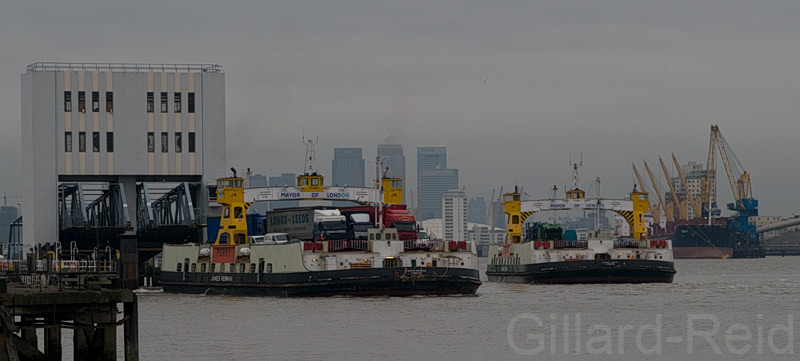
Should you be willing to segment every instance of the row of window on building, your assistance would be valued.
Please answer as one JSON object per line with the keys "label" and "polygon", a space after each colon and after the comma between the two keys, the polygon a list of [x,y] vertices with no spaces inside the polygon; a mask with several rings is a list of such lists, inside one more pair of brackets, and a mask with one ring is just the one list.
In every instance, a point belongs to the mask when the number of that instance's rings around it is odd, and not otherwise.
{"label": "row of window on building", "polygon": [[[182,112],[182,92],[174,92],[173,97],[173,112],[178,113]],[[167,92],[160,92],[160,113],[166,113],[170,110],[168,108],[169,102],[168,97],[169,93]],[[187,92],[187,113],[195,113],[195,92]],[[154,112],[154,92],[147,92],[147,112],[151,113]]]}
{"label": "row of window on building", "polygon": [[[182,112],[182,92],[175,92],[173,95],[173,112],[178,113]],[[73,107],[72,91],[64,91],[64,112],[71,112]],[[92,103],[92,112],[100,112],[100,91],[91,91]],[[86,111],[86,91],[78,91],[78,111],[82,113]],[[168,106],[169,104],[167,92],[160,92],[160,109],[161,113],[165,113],[169,111]],[[195,92],[187,92],[188,113],[195,113]],[[105,92],[106,106],[106,112],[113,113],[113,92]],[[147,92],[147,112],[154,112],[154,92]]]}
{"label": "row of window on building", "polygon": [[[86,152],[87,145],[86,132],[78,132],[78,152]],[[92,132],[92,152],[100,152],[101,137],[100,132]],[[73,152],[73,132],[65,132],[65,152]],[[113,132],[106,132],[106,151],[112,153],[114,152],[114,139]]]}
{"label": "row of window on building", "polygon": [[[78,152],[86,152],[87,146],[87,132],[78,132]],[[92,132],[92,152],[100,152],[101,136],[100,132]],[[169,152],[169,132],[161,132],[161,151],[165,153]],[[65,132],[65,152],[73,152],[73,132]],[[195,153],[196,149],[196,138],[194,132],[188,132],[188,153]],[[106,152],[114,152],[114,137],[113,132],[106,132]],[[179,153],[183,151],[182,133],[175,133],[174,137],[175,143],[175,152]],[[155,135],[152,131],[147,133],[148,148],[148,152],[155,152]]]}
{"label": "row of window on building", "polygon": [[[169,132],[161,132],[160,137],[161,152],[165,153],[169,152]],[[183,152],[183,140],[182,133],[174,133],[174,152],[179,153]],[[194,132],[189,132],[187,135],[187,143],[189,153],[196,153],[196,137]],[[155,132],[147,132],[147,151],[151,153],[155,152]]]}

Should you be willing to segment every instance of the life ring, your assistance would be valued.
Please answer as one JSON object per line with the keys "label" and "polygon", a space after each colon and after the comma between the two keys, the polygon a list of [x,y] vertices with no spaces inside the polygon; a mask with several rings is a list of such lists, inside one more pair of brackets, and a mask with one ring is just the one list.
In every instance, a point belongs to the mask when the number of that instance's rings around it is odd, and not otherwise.
{"label": "life ring", "polygon": [[73,262],[69,264],[69,270],[72,271],[76,271],[77,269],[77,265]]}

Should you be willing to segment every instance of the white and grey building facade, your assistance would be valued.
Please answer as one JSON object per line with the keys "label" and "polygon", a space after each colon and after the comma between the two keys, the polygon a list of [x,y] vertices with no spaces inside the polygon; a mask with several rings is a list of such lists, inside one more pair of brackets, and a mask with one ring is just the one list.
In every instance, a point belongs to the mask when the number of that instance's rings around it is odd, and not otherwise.
{"label": "white and grey building facade", "polygon": [[60,182],[118,182],[124,185],[129,216],[135,217],[135,184],[141,181],[181,182],[194,181],[210,184],[217,178],[226,175],[225,116],[225,77],[219,65],[105,64],[34,63],[21,76],[22,165],[25,184],[23,195],[23,223],[25,244],[58,240],[58,186]]}
{"label": "white and grey building facade", "polygon": [[464,241],[468,240],[467,199],[465,192],[460,190],[451,190],[444,193],[442,198],[443,240],[448,241]]}

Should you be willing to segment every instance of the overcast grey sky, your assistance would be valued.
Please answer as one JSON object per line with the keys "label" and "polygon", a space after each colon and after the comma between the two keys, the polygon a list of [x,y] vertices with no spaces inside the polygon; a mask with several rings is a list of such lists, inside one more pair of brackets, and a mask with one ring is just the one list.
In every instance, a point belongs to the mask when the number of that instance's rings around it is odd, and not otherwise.
{"label": "overcast grey sky", "polygon": [[[268,174],[302,171],[305,147],[300,141],[303,124],[311,137],[319,127],[318,168],[328,176],[334,146],[363,146],[369,177],[378,142],[392,134],[406,147],[408,185],[415,185],[416,146],[447,146],[449,167],[458,169],[469,196],[489,196],[492,188],[522,186],[535,197],[546,197],[548,187],[570,183],[569,155],[584,154],[583,189],[598,175],[603,180],[602,195],[622,198],[633,186],[632,162],[656,164],[659,156],[706,162],[710,124],[716,123],[752,177],[753,191],[763,215],[800,213],[798,186],[800,66],[800,1],[374,1],[129,1],[107,6],[108,1],[8,1],[0,12],[0,115],[3,125],[0,141],[0,189],[17,195],[24,181],[17,174],[20,151],[20,77],[27,65],[39,61],[171,63],[221,63],[226,74],[228,165]],[[733,197],[724,176],[718,179],[720,201],[727,202]]]}

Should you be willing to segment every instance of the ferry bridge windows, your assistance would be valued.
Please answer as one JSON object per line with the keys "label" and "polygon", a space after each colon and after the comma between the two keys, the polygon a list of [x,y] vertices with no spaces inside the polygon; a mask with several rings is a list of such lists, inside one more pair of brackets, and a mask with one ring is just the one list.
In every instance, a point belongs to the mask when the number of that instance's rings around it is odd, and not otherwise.
{"label": "ferry bridge windows", "polygon": [[241,207],[235,207],[234,210],[234,218],[239,219],[243,217],[243,208]]}
{"label": "ferry bridge windows", "polygon": [[154,93],[152,92],[147,92],[147,112],[150,113],[154,112]]}
{"label": "ferry bridge windows", "polygon": [[111,113],[113,113],[113,92],[106,92],[106,112]]}
{"label": "ferry bridge windows", "polygon": [[86,97],[84,91],[79,91],[78,94],[78,111],[84,114],[85,110]]}
{"label": "ferry bridge windows", "polygon": [[224,232],[220,234],[219,239],[219,244],[228,244],[228,242],[229,234],[226,232]]}
{"label": "ferry bridge windows", "polygon": [[65,152],[72,152],[72,133],[70,132],[66,132],[65,135]]}
{"label": "ferry bridge windows", "polygon": [[153,132],[148,132],[147,135],[147,148],[149,153],[153,153],[155,149],[154,134]]}
{"label": "ferry bridge windows", "polygon": [[176,113],[180,113],[181,111],[181,93],[179,92],[175,92],[174,95],[174,112]]}
{"label": "ferry bridge windows", "polygon": [[519,224],[519,217],[518,215],[514,215],[513,217],[512,215],[512,220],[511,224]]}
{"label": "ferry bridge windows", "polygon": [[234,235],[235,243],[236,244],[242,244],[246,243],[246,237],[245,233],[238,233]]}
{"label": "ferry bridge windows", "polygon": [[65,91],[64,94],[64,111],[67,112],[71,112],[72,110],[72,102],[71,91]]}
{"label": "ferry bridge windows", "polygon": [[93,91],[92,94],[92,112],[99,112],[100,107],[99,104],[99,92],[95,91]]}
{"label": "ferry bridge windows", "polygon": [[84,132],[79,132],[79,152],[86,152],[86,133]]}
{"label": "ferry bridge windows", "polygon": [[168,111],[168,96],[166,92],[161,92],[160,95],[160,107],[161,113],[167,113]]}
{"label": "ferry bridge windows", "polygon": [[224,211],[223,212],[223,218],[230,218],[230,207],[225,207]]}

